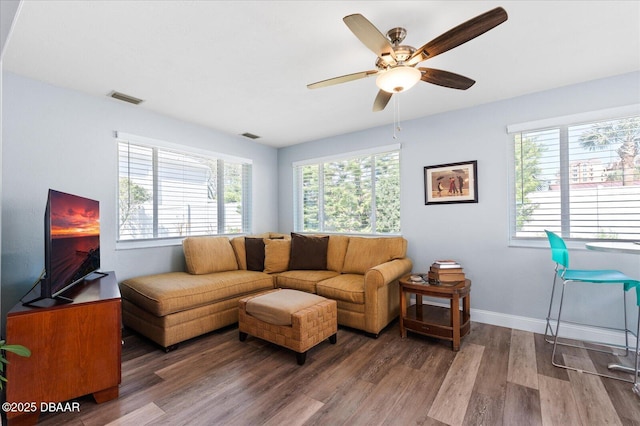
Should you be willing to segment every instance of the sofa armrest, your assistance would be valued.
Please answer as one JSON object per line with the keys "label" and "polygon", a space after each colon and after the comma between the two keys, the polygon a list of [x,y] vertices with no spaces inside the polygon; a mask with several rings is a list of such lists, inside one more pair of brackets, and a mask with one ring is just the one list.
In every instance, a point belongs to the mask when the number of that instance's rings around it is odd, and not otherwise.
{"label": "sofa armrest", "polygon": [[401,259],[396,259],[376,266],[369,269],[365,274],[365,291],[368,289],[377,289],[394,281],[409,273],[412,268],[412,261],[408,258],[403,258]]}

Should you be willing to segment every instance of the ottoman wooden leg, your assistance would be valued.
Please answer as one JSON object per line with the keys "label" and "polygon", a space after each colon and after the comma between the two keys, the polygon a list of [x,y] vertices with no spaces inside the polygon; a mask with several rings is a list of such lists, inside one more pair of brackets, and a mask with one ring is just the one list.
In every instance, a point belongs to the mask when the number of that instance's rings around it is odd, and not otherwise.
{"label": "ottoman wooden leg", "polygon": [[337,333],[329,337],[329,342],[332,344],[336,344],[337,342]]}
{"label": "ottoman wooden leg", "polygon": [[244,342],[246,339],[248,335],[248,334],[244,332],[239,332],[239,340],[242,342]]}
{"label": "ottoman wooden leg", "polygon": [[307,351],[300,353],[296,353],[296,356],[298,365],[302,365],[305,364]]}

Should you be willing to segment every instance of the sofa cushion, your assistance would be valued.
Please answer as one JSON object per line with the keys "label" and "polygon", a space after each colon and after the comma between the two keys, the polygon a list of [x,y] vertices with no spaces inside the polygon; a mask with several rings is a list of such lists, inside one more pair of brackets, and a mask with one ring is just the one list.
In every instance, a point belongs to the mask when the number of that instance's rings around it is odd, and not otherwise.
{"label": "sofa cushion", "polygon": [[237,270],[238,266],[234,251],[228,238],[226,237],[188,237],[183,240],[183,249],[185,257],[187,272],[197,275],[225,271]]}
{"label": "sofa cushion", "polygon": [[345,235],[330,235],[327,252],[327,269],[338,272],[342,272],[345,257],[349,241],[349,237]]}
{"label": "sofa cushion", "polygon": [[320,282],[316,285],[317,293],[318,295],[335,300],[339,300],[359,304],[365,304],[364,291],[364,276],[359,274],[342,274],[337,276]]}
{"label": "sofa cushion", "polygon": [[292,290],[281,290],[254,297],[247,301],[246,306],[246,312],[256,318],[267,323],[277,325],[292,325],[292,314],[306,308],[313,306],[326,300],[325,298],[309,293]]}
{"label": "sofa cushion", "polygon": [[274,273],[286,271],[289,265],[290,249],[290,240],[286,239],[267,239],[265,242],[265,267],[264,272],[269,273]]}
{"label": "sofa cushion", "polygon": [[276,280],[276,287],[294,289],[312,293],[316,293],[316,284],[321,281],[331,278],[339,274],[335,271],[321,270],[317,271],[305,270],[295,270],[291,271],[286,271],[277,275]]}
{"label": "sofa cushion", "polygon": [[193,275],[183,272],[173,272],[139,277],[125,280],[120,285],[122,298],[130,301],[153,315],[162,316],[237,297],[254,293],[258,291],[273,289],[273,282],[272,277],[261,272],[236,270],[211,274]]}
{"label": "sofa cushion", "polygon": [[235,237],[230,240],[232,246],[235,253],[236,259],[238,265],[238,269],[245,270],[247,269],[246,264],[246,254],[244,236]]}
{"label": "sofa cushion", "polygon": [[327,252],[329,236],[311,236],[295,233],[291,233],[291,250],[288,270],[327,270]]}
{"label": "sofa cushion", "polygon": [[405,258],[406,252],[406,240],[401,237],[367,238],[365,237],[350,237],[342,270],[343,273],[348,273],[363,274],[370,268],[395,259]]}
{"label": "sofa cushion", "polygon": [[245,237],[246,266],[246,270],[259,271],[264,271],[265,251],[265,244],[263,238],[257,238]]}

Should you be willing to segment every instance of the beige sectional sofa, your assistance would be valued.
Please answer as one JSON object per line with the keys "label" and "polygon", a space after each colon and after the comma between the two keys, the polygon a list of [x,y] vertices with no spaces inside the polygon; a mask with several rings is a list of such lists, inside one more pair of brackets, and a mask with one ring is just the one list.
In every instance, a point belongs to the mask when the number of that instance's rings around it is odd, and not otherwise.
{"label": "beige sectional sofa", "polygon": [[120,284],[124,324],[166,348],[170,348],[180,342],[234,323],[238,321],[238,301],[245,296],[277,288],[290,288],[317,294],[338,301],[338,324],[360,330],[375,336],[399,314],[398,278],[410,272],[413,263],[406,257],[407,241],[401,237],[360,237],[340,235],[288,235],[269,233],[253,237],[188,237],[183,242],[186,272],[172,272],[127,279]]}

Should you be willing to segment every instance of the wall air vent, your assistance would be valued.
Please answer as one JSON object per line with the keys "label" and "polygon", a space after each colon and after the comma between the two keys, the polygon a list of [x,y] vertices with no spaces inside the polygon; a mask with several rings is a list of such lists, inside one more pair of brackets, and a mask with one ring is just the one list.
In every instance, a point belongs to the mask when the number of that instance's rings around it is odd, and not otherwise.
{"label": "wall air vent", "polygon": [[240,135],[248,138],[251,139],[257,139],[261,137],[257,135],[250,133],[246,132]]}
{"label": "wall air vent", "polygon": [[108,95],[109,97],[136,105],[137,105],[143,102],[143,100],[132,96],[128,95],[115,91],[111,91]]}

